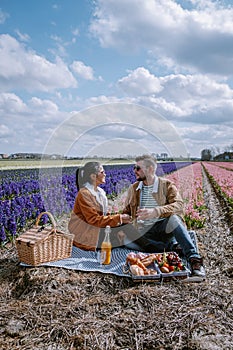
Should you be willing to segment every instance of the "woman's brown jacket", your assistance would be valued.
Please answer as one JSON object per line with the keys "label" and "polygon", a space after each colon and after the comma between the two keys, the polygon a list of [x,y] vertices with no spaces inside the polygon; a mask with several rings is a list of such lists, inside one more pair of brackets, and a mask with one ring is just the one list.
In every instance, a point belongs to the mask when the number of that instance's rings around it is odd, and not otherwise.
{"label": "woman's brown jacket", "polygon": [[97,245],[99,237],[100,228],[105,228],[108,224],[111,228],[120,225],[120,214],[110,215],[103,215],[102,207],[97,201],[95,197],[86,187],[80,189],[77,195],[74,206],[68,226],[69,231],[74,235],[74,239],[73,244],[78,247],[85,250],[96,250]]}

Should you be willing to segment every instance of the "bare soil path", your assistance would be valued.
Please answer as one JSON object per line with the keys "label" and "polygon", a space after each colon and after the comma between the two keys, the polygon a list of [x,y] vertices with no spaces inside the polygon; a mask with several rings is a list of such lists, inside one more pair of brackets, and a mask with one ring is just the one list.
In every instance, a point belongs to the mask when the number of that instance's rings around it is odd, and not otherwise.
{"label": "bare soil path", "polygon": [[[205,213],[206,225],[204,229],[196,230],[198,238],[200,251],[205,259],[207,278],[203,283],[189,283],[175,282],[159,285],[144,283],[134,284],[130,279],[114,276],[80,272],[56,268],[24,268],[19,265],[15,247],[0,252],[0,350],[74,350],[78,349],[93,350],[154,350],[229,350],[233,349],[232,340],[233,321],[232,316],[233,295],[232,284],[233,271],[232,250],[233,237],[225,221],[224,210],[219,203],[205,175],[204,177],[205,202],[208,208]],[[67,224],[67,218],[63,218],[60,223],[65,228]]]}

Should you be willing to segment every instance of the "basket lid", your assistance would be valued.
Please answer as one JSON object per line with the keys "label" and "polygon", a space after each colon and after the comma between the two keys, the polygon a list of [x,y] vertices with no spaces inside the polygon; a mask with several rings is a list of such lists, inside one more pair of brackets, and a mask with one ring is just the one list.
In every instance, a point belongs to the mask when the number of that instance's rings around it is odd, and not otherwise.
{"label": "basket lid", "polygon": [[32,228],[25,232],[20,235],[16,240],[17,243],[24,243],[32,245],[38,243],[47,239],[54,231],[55,230],[51,227],[45,227],[33,226]]}

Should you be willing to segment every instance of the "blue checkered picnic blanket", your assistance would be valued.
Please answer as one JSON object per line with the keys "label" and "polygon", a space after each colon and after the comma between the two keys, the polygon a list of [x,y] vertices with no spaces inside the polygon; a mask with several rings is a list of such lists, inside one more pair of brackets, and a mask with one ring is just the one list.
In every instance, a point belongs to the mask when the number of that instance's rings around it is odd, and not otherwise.
{"label": "blue checkered picnic blanket", "polygon": [[[52,262],[44,263],[38,266],[57,267],[82,271],[93,272],[98,272],[112,274],[125,277],[130,276],[123,272],[123,267],[126,262],[126,257],[128,253],[135,251],[127,248],[116,248],[112,250],[112,254],[111,263],[108,265],[101,265],[99,257],[99,252],[85,251],[76,247],[72,247],[72,254],[70,258],[65,259]],[[197,248],[196,235],[195,231],[188,231],[194,243]],[[30,266],[23,263],[20,264],[24,266]]]}
{"label": "blue checkered picnic blanket", "polygon": [[[56,267],[75,270],[91,272],[97,272],[113,274],[120,276],[128,277],[123,271],[123,267],[126,262],[126,258],[127,254],[134,251],[126,248],[116,248],[112,250],[112,254],[111,263],[108,265],[104,265],[100,263],[100,252],[86,251],[73,246],[71,257],[69,258],[51,262],[43,263],[37,266]],[[27,267],[31,266],[24,263],[21,263],[21,265]]]}

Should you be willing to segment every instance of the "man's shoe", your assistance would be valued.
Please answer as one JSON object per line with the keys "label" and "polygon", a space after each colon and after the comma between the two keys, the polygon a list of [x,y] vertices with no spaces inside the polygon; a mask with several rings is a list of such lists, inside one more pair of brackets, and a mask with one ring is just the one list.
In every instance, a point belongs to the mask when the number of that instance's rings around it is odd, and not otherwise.
{"label": "man's shoe", "polygon": [[204,277],[206,276],[204,267],[203,266],[203,260],[202,258],[192,257],[194,258],[190,258],[190,262],[191,268],[192,276]]}

